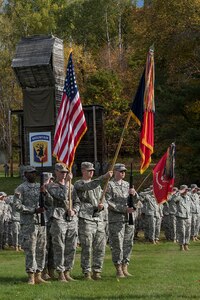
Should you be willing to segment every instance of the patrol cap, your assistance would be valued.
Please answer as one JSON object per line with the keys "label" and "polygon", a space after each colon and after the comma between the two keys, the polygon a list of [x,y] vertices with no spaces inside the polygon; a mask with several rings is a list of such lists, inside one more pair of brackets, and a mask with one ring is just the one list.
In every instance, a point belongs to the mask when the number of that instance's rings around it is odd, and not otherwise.
{"label": "patrol cap", "polygon": [[186,185],[181,185],[179,189],[180,192],[185,192],[183,191],[188,190],[188,186]]}
{"label": "patrol cap", "polygon": [[127,171],[126,166],[125,168],[125,164],[118,163],[114,165],[114,170],[119,171],[119,172],[122,171]]}
{"label": "patrol cap", "polygon": [[190,188],[191,186],[191,189],[198,189],[198,188],[197,184],[191,184]]}
{"label": "patrol cap", "polygon": [[93,170],[94,171],[95,170],[94,167],[93,163],[87,162],[82,162],[81,165],[81,169],[84,169],[89,171]]}
{"label": "patrol cap", "polygon": [[178,190],[178,188],[177,187],[173,187],[173,192],[177,192]]}
{"label": "patrol cap", "polygon": [[36,169],[32,166],[28,166],[30,165],[26,166],[25,165],[24,172],[29,173],[36,172]]}
{"label": "patrol cap", "polygon": [[55,170],[61,172],[66,173],[70,172],[69,171],[65,164],[61,163],[56,163],[55,166]]}
{"label": "patrol cap", "polygon": [[52,173],[46,172],[41,173],[43,174],[44,181],[45,180],[47,180],[53,177]]}
{"label": "patrol cap", "polygon": [[0,197],[4,197],[2,196],[6,197],[8,195],[4,192],[0,192]]}

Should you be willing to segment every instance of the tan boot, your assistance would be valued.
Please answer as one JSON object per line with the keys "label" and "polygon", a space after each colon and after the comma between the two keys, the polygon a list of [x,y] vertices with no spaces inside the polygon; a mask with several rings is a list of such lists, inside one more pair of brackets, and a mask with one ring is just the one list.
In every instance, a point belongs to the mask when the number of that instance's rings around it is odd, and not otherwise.
{"label": "tan boot", "polygon": [[102,273],[93,271],[92,278],[94,280],[100,280],[101,278],[101,274]]}
{"label": "tan boot", "polygon": [[65,270],[64,275],[67,281],[77,281],[75,279],[70,276],[70,271],[68,271],[70,270],[66,271]]}
{"label": "tan boot", "polygon": [[43,279],[42,279],[41,275],[43,274],[40,272],[36,272],[35,275],[35,283],[38,284],[47,283],[51,283],[47,281],[46,281]]}
{"label": "tan boot", "polygon": [[125,276],[122,270],[122,265],[121,264],[117,264],[116,266],[115,264],[116,270],[116,276],[119,278],[124,278]]}
{"label": "tan boot", "polygon": [[184,245],[184,250],[187,251],[191,250],[189,249],[187,244]]}
{"label": "tan boot", "polygon": [[28,284],[33,285],[35,284],[35,278],[34,273],[29,273],[31,272],[27,273],[28,275]]}
{"label": "tan boot", "polygon": [[65,283],[69,283],[68,282],[65,277],[64,272],[59,272],[58,275],[58,281]]}
{"label": "tan boot", "polygon": [[15,252],[16,250],[18,253],[19,249],[17,245],[15,248]]}
{"label": "tan boot", "polygon": [[185,250],[184,245],[180,245],[180,251],[184,251]]}
{"label": "tan boot", "polygon": [[127,277],[130,276],[128,277],[134,276],[128,272],[128,265],[127,264],[123,264],[122,267],[123,274]]}
{"label": "tan boot", "polygon": [[89,272],[85,273],[84,274],[84,279],[87,280],[92,280],[91,273]]}

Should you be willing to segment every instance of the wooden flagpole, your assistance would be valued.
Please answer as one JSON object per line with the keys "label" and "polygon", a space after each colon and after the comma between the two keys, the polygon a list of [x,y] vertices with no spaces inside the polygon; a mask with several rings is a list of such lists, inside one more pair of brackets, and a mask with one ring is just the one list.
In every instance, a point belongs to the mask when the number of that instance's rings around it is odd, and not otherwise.
{"label": "wooden flagpole", "polygon": [[143,185],[144,183],[147,179],[152,173],[151,171],[144,179],[137,189],[136,190],[137,193]]}
{"label": "wooden flagpole", "polygon": [[[122,133],[116,150],[115,155],[113,159],[112,164],[110,170],[111,171],[113,171],[115,163],[116,163],[120,149],[123,141],[125,132],[128,126],[131,116],[131,110],[130,110],[127,117]],[[102,195],[100,202],[101,203],[103,203],[109,180],[109,178],[108,178],[105,183]]]}

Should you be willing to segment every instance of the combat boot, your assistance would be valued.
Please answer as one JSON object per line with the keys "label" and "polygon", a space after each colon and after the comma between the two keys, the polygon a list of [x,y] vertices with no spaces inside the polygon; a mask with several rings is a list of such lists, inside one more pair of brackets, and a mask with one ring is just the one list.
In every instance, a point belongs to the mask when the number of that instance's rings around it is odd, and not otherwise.
{"label": "combat boot", "polygon": [[42,276],[41,276],[43,280],[47,280],[50,279],[50,276],[49,276],[47,268],[45,268],[42,272]]}
{"label": "combat boot", "polygon": [[59,272],[58,275],[58,281],[65,283],[69,283],[68,282],[65,277],[64,272]]}
{"label": "combat boot", "polygon": [[51,279],[54,279],[52,280],[56,279],[55,273],[53,268],[50,268],[48,271],[48,273]]}
{"label": "combat boot", "polygon": [[35,284],[39,284],[46,283],[44,284],[49,283],[51,282],[45,281],[46,280],[42,279],[41,275],[41,272],[36,272],[35,275]]}
{"label": "combat boot", "polygon": [[117,264],[116,266],[115,264],[116,270],[116,276],[119,278],[124,278],[125,276],[122,270],[122,265],[121,264]]}
{"label": "combat boot", "polygon": [[92,280],[91,273],[89,272],[85,273],[84,274],[84,279],[87,280]]}
{"label": "combat boot", "polygon": [[190,250],[187,244],[184,245],[184,250],[187,251],[189,251]]}
{"label": "combat boot", "polygon": [[93,271],[92,278],[94,280],[100,280],[101,278],[101,273],[99,272]]}
{"label": "combat boot", "polygon": [[70,276],[70,271],[68,271],[70,270],[66,271],[65,270],[64,275],[67,281],[77,281],[75,279]]}
{"label": "combat boot", "polygon": [[128,265],[127,264],[123,264],[122,267],[123,274],[127,277],[130,276],[128,277],[134,276],[128,272]]}
{"label": "combat boot", "polygon": [[15,248],[15,252],[16,250],[18,253],[19,249],[17,245]]}
{"label": "combat boot", "polygon": [[184,251],[185,250],[184,245],[180,245],[180,251]]}
{"label": "combat boot", "polygon": [[29,273],[31,272],[27,273],[28,275],[28,284],[33,285],[35,284],[35,278],[34,273]]}

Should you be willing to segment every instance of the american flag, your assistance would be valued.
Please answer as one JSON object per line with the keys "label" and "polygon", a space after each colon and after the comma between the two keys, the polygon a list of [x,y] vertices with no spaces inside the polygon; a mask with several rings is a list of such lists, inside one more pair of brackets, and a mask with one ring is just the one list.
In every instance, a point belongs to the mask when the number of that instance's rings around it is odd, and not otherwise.
{"label": "american flag", "polygon": [[54,137],[53,154],[56,157],[57,161],[62,162],[67,165],[68,168],[71,169],[74,159],[76,149],[82,137],[87,130],[87,126],[84,114],[76,81],[74,67],[72,60],[72,51],[69,57],[66,76],[63,93],[62,99],[59,110],[56,125]]}

